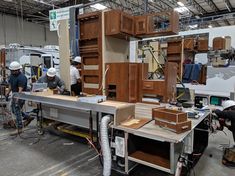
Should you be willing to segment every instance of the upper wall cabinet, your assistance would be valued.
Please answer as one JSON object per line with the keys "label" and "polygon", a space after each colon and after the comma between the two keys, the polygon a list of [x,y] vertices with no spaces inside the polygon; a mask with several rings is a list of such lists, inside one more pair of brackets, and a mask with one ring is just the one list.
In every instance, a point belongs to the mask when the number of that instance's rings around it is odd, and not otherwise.
{"label": "upper wall cabinet", "polygon": [[177,12],[173,11],[171,12],[162,12],[149,15],[148,14],[147,21],[147,34],[152,35],[166,35],[177,34],[179,31],[179,16]]}
{"label": "upper wall cabinet", "polygon": [[105,34],[111,36],[128,39],[130,36],[140,38],[157,36],[177,34],[179,31],[179,17],[178,13],[174,11],[170,12],[163,12],[145,15],[139,16],[134,16],[130,15],[118,10],[112,10],[105,12]]}
{"label": "upper wall cabinet", "polygon": [[122,38],[127,36],[127,35],[131,36],[134,35],[134,17],[132,16],[117,10],[112,10],[105,12],[105,34],[108,35]]}

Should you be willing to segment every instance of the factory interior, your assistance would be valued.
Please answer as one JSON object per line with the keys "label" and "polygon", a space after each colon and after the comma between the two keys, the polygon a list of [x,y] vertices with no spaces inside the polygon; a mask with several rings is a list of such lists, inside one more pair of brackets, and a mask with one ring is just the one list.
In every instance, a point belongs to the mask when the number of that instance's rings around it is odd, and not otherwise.
{"label": "factory interior", "polygon": [[234,176],[235,170],[235,0],[0,0],[0,176],[168,176]]}

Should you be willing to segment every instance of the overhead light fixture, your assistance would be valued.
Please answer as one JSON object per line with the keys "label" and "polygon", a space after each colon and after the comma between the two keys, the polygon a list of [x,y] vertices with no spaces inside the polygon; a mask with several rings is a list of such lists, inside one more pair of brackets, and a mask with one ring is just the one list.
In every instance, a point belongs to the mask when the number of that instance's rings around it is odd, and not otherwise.
{"label": "overhead light fixture", "polygon": [[196,19],[200,19],[200,16],[196,15],[195,17]]}
{"label": "overhead light fixture", "polygon": [[3,0],[6,2],[13,2],[13,0]]}
{"label": "overhead light fixture", "polygon": [[208,28],[213,28],[213,26],[212,25],[208,25]]}
{"label": "overhead light fixture", "polygon": [[179,1],[177,3],[179,6],[184,7],[185,6],[184,3],[183,3]]}
{"label": "overhead light fixture", "polygon": [[99,3],[97,3],[93,5],[91,5],[89,6],[98,10],[103,10],[107,8],[107,7]]}
{"label": "overhead light fixture", "polygon": [[183,14],[184,13],[188,13],[189,11],[189,9],[187,7],[183,6],[184,7],[178,7],[173,9],[178,12]]}
{"label": "overhead light fixture", "polygon": [[188,26],[192,29],[194,29],[198,27],[198,24],[193,24],[195,25],[190,25]]}

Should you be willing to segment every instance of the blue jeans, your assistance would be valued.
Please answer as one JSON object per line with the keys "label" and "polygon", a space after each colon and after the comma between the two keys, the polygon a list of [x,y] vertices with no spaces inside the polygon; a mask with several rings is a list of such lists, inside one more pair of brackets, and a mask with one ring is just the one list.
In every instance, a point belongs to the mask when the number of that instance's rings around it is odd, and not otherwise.
{"label": "blue jeans", "polygon": [[17,102],[15,98],[14,97],[12,101],[11,108],[13,113],[16,117],[16,124],[18,129],[23,127],[22,118],[22,114],[21,110],[25,102],[24,100],[20,100],[20,98]]}

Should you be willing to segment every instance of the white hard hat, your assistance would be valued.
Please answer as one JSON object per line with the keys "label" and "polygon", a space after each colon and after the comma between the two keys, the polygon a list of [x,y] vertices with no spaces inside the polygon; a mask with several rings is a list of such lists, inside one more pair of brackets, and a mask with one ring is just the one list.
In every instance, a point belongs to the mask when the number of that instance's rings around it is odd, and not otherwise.
{"label": "white hard hat", "polygon": [[224,110],[225,110],[233,106],[235,106],[235,101],[231,100],[226,100],[228,101],[224,101],[222,104]]}
{"label": "white hard hat", "polygon": [[76,56],[73,61],[76,62],[81,63],[81,57],[80,56]]}
{"label": "white hard hat", "polygon": [[47,76],[52,77],[56,76],[56,69],[52,67],[50,68],[49,68],[47,72]]}
{"label": "white hard hat", "polygon": [[15,71],[13,70],[17,70],[22,69],[22,67],[17,61],[13,61],[13,63],[12,61],[9,67],[9,69]]}

